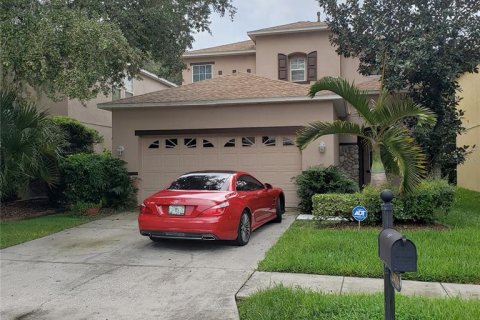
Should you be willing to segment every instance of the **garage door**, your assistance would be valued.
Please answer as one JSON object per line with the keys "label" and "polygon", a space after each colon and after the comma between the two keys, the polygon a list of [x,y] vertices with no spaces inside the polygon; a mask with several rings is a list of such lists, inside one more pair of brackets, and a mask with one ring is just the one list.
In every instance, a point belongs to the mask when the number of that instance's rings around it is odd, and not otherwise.
{"label": "garage door", "polygon": [[298,202],[292,178],[301,173],[301,153],[295,145],[293,135],[210,135],[198,136],[190,135],[180,136],[144,136],[140,138],[140,172],[141,184],[140,195],[142,200],[160,189],[168,187],[170,183],[182,174],[190,171],[213,170],[236,170],[249,172],[263,182],[268,182],[275,186],[279,186],[284,189],[286,200],[286,206],[291,207],[296,206]]}

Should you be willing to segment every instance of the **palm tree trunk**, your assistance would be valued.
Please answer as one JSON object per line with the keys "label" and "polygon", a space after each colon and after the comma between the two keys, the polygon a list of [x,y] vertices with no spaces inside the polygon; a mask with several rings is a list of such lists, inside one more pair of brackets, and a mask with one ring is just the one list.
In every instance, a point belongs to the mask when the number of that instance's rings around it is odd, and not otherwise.
{"label": "palm tree trunk", "polygon": [[372,159],[373,157],[371,172],[371,180],[370,184],[375,187],[380,187],[385,184],[386,184],[387,180],[387,179],[384,166],[381,160],[380,149],[381,148],[377,145],[373,145],[372,148]]}

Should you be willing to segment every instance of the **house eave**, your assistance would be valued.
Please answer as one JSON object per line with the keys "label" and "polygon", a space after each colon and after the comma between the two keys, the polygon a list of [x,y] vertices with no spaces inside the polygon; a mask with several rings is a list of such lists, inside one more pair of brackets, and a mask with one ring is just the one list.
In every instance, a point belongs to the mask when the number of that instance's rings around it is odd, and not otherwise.
{"label": "house eave", "polygon": [[241,55],[247,55],[256,54],[256,50],[239,50],[235,51],[216,52],[200,53],[186,53],[182,55],[182,58],[186,59],[187,58],[208,57],[226,56]]}
{"label": "house eave", "polygon": [[106,110],[131,109],[142,108],[172,107],[210,106],[252,104],[281,103],[301,102],[324,101],[341,99],[341,97],[335,94],[324,95],[311,98],[307,96],[282,97],[260,98],[231,99],[225,100],[215,100],[193,101],[163,102],[128,103],[114,104],[116,103],[107,103],[99,104],[98,108]]}
{"label": "house eave", "polygon": [[298,33],[305,32],[324,31],[329,29],[328,26],[313,26],[315,27],[294,28],[296,29],[281,30],[259,31],[253,31],[247,32],[247,34],[253,41],[257,40],[255,38],[258,36],[272,35],[283,34]]}
{"label": "house eave", "polygon": [[162,84],[168,87],[177,87],[177,85],[163,78],[161,78],[150,72],[146,70],[142,69],[140,71],[140,75],[145,76]]}

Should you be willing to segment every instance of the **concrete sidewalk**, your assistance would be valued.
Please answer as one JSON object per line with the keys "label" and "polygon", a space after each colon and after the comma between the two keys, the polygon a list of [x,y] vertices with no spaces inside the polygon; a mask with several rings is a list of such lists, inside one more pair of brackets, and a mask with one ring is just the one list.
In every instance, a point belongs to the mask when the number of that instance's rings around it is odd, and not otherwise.
{"label": "concrete sidewalk", "polygon": [[[269,272],[260,272],[258,271],[253,274],[236,295],[237,300],[244,299],[260,290],[264,290],[275,286],[281,284],[287,287],[299,287],[310,290],[337,294],[360,293],[376,293],[383,292],[383,279],[334,276]],[[407,280],[402,282],[402,290],[399,294],[435,297],[459,297],[467,299],[480,299],[480,285],[413,281]]]}

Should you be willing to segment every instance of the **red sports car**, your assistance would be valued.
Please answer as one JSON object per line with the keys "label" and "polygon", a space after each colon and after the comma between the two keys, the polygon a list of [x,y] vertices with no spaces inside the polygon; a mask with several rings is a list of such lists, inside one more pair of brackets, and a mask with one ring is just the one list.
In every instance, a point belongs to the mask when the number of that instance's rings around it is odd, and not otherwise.
{"label": "red sports car", "polygon": [[171,184],[169,188],[152,195],[143,202],[138,219],[140,233],[155,242],[162,238],[173,238],[207,240],[234,240],[237,245],[244,245],[248,243],[252,231],[269,221],[281,222],[285,206],[285,200],[283,192],[280,188],[274,188],[268,183],[263,184],[246,172],[230,171],[203,171],[184,174]]}

